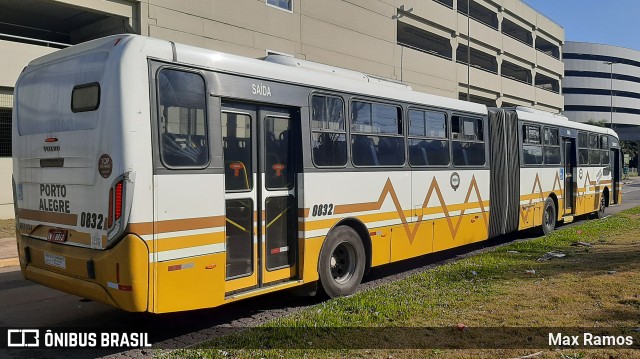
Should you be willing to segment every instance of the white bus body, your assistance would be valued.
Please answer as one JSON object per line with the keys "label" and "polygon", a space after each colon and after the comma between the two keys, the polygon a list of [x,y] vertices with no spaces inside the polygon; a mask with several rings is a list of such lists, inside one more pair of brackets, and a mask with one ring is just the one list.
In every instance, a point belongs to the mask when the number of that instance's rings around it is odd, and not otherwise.
{"label": "white bus body", "polygon": [[[130,311],[167,312],[212,307],[263,293],[320,282],[327,293],[333,296],[352,293],[367,268],[471,243],[524,228],[539,227],[551,231],[557,220],[598,211],[619,201],[619,144],[614,131],[572,122],[550,114],[522,108],[504,110],[412,91],[408,86],[351,71],[280,57],[256,60],[134,35],[122,35],[103,38],[61,50],[30,62],[16,83],[13,130],[14,186],[19,253],[23,275],[29,280]],[[579,152],[583,132],[588,140],[595,139],[598,147]],[[594,163],[581,167],[574,157],[588,152]]]}

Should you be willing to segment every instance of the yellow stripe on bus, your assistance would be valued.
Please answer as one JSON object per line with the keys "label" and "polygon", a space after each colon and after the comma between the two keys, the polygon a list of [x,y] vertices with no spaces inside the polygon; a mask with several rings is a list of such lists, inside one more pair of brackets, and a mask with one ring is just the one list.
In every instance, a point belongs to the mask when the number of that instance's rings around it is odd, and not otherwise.
{"label": "yellow stripe on bus", "polygon": [[212,244],[223,243],[225,242],[225,232],[217,232],[215,233],[209,233],[193,235],[175,237],[160,239],[156,241],[155,252],[159,252],[200,246]]}

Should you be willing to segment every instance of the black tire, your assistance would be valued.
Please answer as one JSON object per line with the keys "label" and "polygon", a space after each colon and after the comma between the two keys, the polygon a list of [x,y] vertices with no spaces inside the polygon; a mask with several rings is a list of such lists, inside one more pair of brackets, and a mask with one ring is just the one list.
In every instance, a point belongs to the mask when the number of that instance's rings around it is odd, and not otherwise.
{"label": "black tire", "polygon": [[557,216],[557,212],[554,201],[550,198],[547,198],[545,202],[542,220],[542,224],[539,230],[539,235],[546,235],[554,231],[556,224]]}
{"label": "black tire", "polygon": [[326,294],[330,298],[342,296],[347,296],[353,294],[363,277],[366,261],[366,256],[364,247],[361,239],[355,230],[347,226],[338,226],[331,231],[324,243],[321,249],[318,267],[319,276],[322,288]]}
{"label": "black tire", "polygon": [[606,198],[607,196],[603,193],[601,196],[600,202],[598,210],[593,213],[593,216],[598,219],[604,218],[605,217],[606,203]]}

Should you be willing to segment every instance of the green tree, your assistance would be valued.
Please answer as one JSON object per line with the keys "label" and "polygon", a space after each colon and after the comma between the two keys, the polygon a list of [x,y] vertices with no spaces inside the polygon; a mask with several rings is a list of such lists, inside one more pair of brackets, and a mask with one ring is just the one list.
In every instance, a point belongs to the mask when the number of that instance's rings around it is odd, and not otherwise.
{"label": "green tree", "polygon": [[596,120],[590,119],[592,120],[587,121],[587,124],[600,127],[608,127],[607,124],[606,120]]}
{"label": "green tree", "polygon": [[630,158],[634,158],[637,155],[638,151],[638,143],[634,141],[620,141],[621,148],[623,153],[625,154],[629,154]]}

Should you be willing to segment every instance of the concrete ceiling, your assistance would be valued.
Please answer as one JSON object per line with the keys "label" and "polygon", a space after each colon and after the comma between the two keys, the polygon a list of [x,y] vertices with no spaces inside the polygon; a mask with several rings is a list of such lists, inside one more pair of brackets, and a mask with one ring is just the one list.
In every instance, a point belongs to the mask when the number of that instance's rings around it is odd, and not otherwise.
{"label": "concrete ceiling", "polygon": [[68,44],[73,44],[72,32],[87,26],[114,17],[102,12],[92,11],[92,9],[77,7],[50,0],[0,0],[0,34],[5,34]]}

